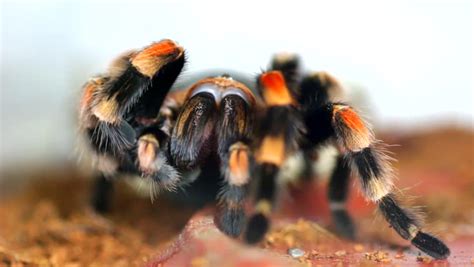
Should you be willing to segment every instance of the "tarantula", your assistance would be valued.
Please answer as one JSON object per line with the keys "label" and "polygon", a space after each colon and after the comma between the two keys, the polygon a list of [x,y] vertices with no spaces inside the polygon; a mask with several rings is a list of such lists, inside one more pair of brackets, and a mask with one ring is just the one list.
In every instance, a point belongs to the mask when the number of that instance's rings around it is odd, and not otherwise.
{"label": "tarantula", "polygon": [[[111,183],[109,179],[123,173],[136,174],[155,183],[160,189],[173,190],[192,181],[186,173],[198,169],[213,159],[220,171],[222,187],[218,195],[218,210],[215,221],[218,228],[231,237],[242,237],[246,243],[255,243],[261,240],[269,228],[270,218],[277,195],[277,186],[283,164],[296,153],[303,153],[306,162],[310,162],[313,151],[323,146],[336,146],[339,152],[336,166],[329,183],[330,207],[337,230],[347,238],[354,238],[354,227],[345,207],[351,170],[359,177],[362,190],[367,199],[376,203],[381,213],[399,235],[434,258],[444,259],[451,253],[445,244],[433,236],[422,231],[419,216],[410,209],[401,207],[393,191],[393,171],[383,145],[376,140],[371,129],[350,105],[333,101],[331,94],[340,87],[338,81],[327,73],[320,72],[302,76],[297,56],[278,56],[273,59],[270,70],[258,75],[256,84],[246,85],[226,75],[204,78],[197,81],[187,89],[169,92],[185,64],[185,50],[171,40],[162,40],[139,50],[127,52],[114,61],[107,73],[94,77],[85,84],[80,107],[80,128],[86,136],[95,155],[97,167],[101,174],[96,186],[93,203],[96,210],[106,212]],[[255,183],[253,213],[247,218],[244,207],[250,182]]]}

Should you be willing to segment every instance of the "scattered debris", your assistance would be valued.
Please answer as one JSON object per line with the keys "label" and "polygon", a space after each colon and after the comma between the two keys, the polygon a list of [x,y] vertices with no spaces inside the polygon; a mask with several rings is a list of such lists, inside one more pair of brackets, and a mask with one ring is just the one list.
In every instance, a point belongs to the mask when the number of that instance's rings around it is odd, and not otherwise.
{"label": "scattered debris", "polygon": [[392,261],[391,260],[389,257],[389,256],[388,252],[382,251],[378,251],[377,249],[377,251],[365,253],[365,258],[372,261],[387,263]]}
{"label": "scattered debris", "polygon": [[417,256],[417,261],[420,262],[427,263],[431,263],[432,261],[433,260],[429,257],[425,256]]}
{"label": "scattered debris", "polygon": [[301,219],[296,222],[297,223],[286,224],[281,228],[273,230],[266,236],[264,246],[268,248],[283,248],[304,247],[304,245],[311,244],[312,248],[319,250],[327,247],[332,244],[338,244],[341,242],[338,238],[316,223]]}

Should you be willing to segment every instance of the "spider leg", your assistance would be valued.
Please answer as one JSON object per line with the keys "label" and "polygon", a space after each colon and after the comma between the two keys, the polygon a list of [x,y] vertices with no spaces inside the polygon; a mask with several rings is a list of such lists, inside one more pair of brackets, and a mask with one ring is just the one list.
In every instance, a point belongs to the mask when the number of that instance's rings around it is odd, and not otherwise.
{"label": "spider leg", "polygon": [[[85,85],[80,107],[80,128],[88,136],[89,142],[97,159],[96,163],[101,174],[96,183],[94,205],[98,211],[107,210],[107,206],[109,193],[104,179],[109,179],[121,173],[135,173],[143,174],[140,169],[136,167],[134,161],[137,148],[138,127],[142,124],[152,122],[157,116],[162,103],[172,85],[180,73],[185,61],[183,49],[170,40],[163,40],[145,47],[141,50],[124,53],[113,62],[106,74],[93,78]],[[138,143],[148,151],[152,151],[142,138]],[[144,149],[138,159],[149,156],[154,153],[143,154]],[[159,174],[173,174],[172,170]],[[165,166],[160,170],[166,170]]]}
{"label": "spider leg", "polygon": [[[94,154],[96,166],[99,172],[93,184],[91,202],[92,206],[97,212],[104,213],[108,211],[110,207],[110,200],[112,193],[113,183],[110,178],[117,174],[119,166],[119,160],[114,157],[112,149],[108,145],[108,138],[102,136],[101,125],[97,117],[91,111],[93,99],[96,93],[101,90],[105,82],[110,78],[106,76],[96,76],[88,81],[84,87],[84,93],[81,101],[79,117],[80,125],[80,129],[87,137]],[[123,134],[119,135],[112,135],[112,137],[117,136],[125,137],[124,143],[131,144],[136,136],[132,128],[126,123],[120,123],[119,125],[110,127],[108,132],[121,130]]]}
{"label": "spider leg", "polygon": [[337,157],[337,162],[334,170],[330,178],[328,188],[328,195],[330,208],[333,219],[338,233],[351,240],[355,239],[355,233],[353,221],[347,211],[345,204],[347,199],[349,182],[350,180],[350,167],[345,157],[341,155]]}
{"label": "spider leg", "polygon": [[148,118],[156,116],[160,107],[172,84],[179,74],[184,63],[184,51],[171,40],[163,40],[138,51],[129,52],[123,55],[113,62],[107,74],[99,82],[87,83],[82,103],[81,115],[87,117],[87,123],[86,128],[89,133],[93,145],[99,152],[123,155],[135,144],[136,138],[133,119],[144,117]]}
{"label": "spider leg", "polygon": [[110,80],[109,76],[101,75],[103,76],[97,76],[89,80],[84,87],[84,94],[82,98],[80,114],[79,118],[81,131],[82,131],[87,135],[92,149],[99,154],[108,154],[112,155],[117,154],[123,155],[125,149],[131,147],[136,138],[134,129],[130,125],[129,123],[123,120],[117,121],[117,123],[111,124],[101,121],[93,112],[93,106],[95,101],[95,97],[104,87],[106,83]]}
{"label": "spider leg", "polygon": [[303,124],[295,107],[295,101],[286,85],[282,73],[278,71],[272,71],[262,74],[259,78],[259,83],[264,101],[267,107],[260,121],[257,133],[258,145],[255,155],[255,173],[257,185],[255,212],[249,219],[245,235],[245,239],[247,243],[255,243],[261,240],[269,229],[270,224],[269,220],[274,204],[277,191],[277,178],[281,167],[288,155],[297,151],[303,128]]}
{"label": "spider leg", "polygon": [[151,127],[145,130],[138,139],[137,152],[137,163],[138,171],[143,176],[151,179],[158,185],[157,189],[164,189],[170,191],[172,191],[176,189],[181,179],[179,172],[169,163],[167,152],[169,136],[159,128]]}
{"label": "spider leg", "polygon": [[244,200],[246,195],[247,185],[250,179],[250,167],[251,161],[249,147],[242,142],[236,142],[230,146],[229,150],[226,156],[221,159],[221,173],[224,173],[224,183],[218,195],[218,211],[215,219],[217,227],[226,234],[232,237],[238,237],[241,233],[245,223]]}
{"label": "spider leg", "polygon": [[113,182],[102,174],[100,174],[95,180],[93,187],[92,206],[94,210],[100,213],[105,213],[109,211],[110,205],[110,201],[113,189]]}
{"label": "spider leg", "polygon": [[359,177],[362,185],[362,189],[367,198],[372,201],[377,203],[381,212],[385,218],[399,235],[432,257],[439,259],[443,259],[449,256],[450,252],[447,246],[441,241],[429,234],[422,231],[421,221],[415,212],[407,208],[401,207],[392,191],[393,187],[392,181],[394,176],[390,163],[390,159],[386,154],[382,145],[378,144],[375,139],[372,132],[354,110],[350,107],[344,104],[332,104],[330,108],[331,112],[332,122],[337,142],[345,150],[345,155],[351,163],[352,169],[355,170]]}
{"label": "spider leg", "polygon": [[301,145],[301,151],[302,159],[299,163],[298,172],[293,179],[304,180],[311,180],[315,175],[313,165],[318,157],[318,149],[326,145],[334,134],[331,123],[331,118],[327,116],[327,111],[322,107],[326,104],[338,98],[342,95],[343,91],[340,84],[331,76],[324,72],[314,72],[302,78],[297,89],[298,94],[296,98],[299,105],[299,110],[302,115],[306,125],[313,126],[306,129],[304,144]]}
{"label": "spider leg", "polygon": [[[171,131],[184,101],[183,96],[187,93],[185,89],[168,94],[159,111],[159,115],[155,118],[146,116],[143,117],[139,116],[137,121],[143,124],[138,127],[139,136],[135,152],[136,158],[135,162],[136,168],[135,173],[140,173],[144,178],[149,178],[157,185],[156,190],[164,189],[168,191],[174,191],[179,186],[187,182],[186,179],[182,179],[180,173],[172,163],[172,158],[169,152],[169,147],[171,136]],[[153,106],[144,105],[141,111],[143,116],[144,112],[150,112]],[[184,177],[190,178],[185,175]]]}
{"label": "spider leg", "polygon": [[[390,158],[386,153],[381,143],[375,139],[373,132],[352,107],[342,103],[331,103],[330,91],[337,91],[340,87],[337,81],[331,76],[325,73],[318,73],[304,78],[301,86],[302,96],[299,100],[305,119],[307,130],[306,138],[316,145],[322,144],[333,138],[340,149],[343,153],[344,159],[339,158],[339,163],[346,162],[347,166],[342,165],[336,171],[331,182],[329,195],[331,199],[338,200],[345,197],[347,186],[347,182],[342,182],[347,176],[347,167],[357,173],[361,183],[364,195],[371,201],[377,203],[382,214],[399,235],[432,257],[442,259],[450,256],[449,248],[440,240],[422,231],[421,220],[415,212],[401,206],[392,192],[394,175],[391,166]],[[333,202],[332,206],[339,207]],[[343,175],[337,173],[342,171]]]}
{"label": "spider leg", "polygon": [[216,128],[217,130],[218,153],[221,163],[221,171],[224,181],[220,194],[218,195],[219,205],[219,209],[216,218],[216,224],[222,231],[230,236],[235,237],[239,236],[245,224],[244,199],[246,195],[247,185],[250,179],[250,172],[252,161],[250,150],[247,144],[252,128],[254,110],[253,103],[253,99],[249,101],[236,94],[229,94],[220,100],[220,105],[219,116]]}
{"label": "spider leg", "polygon": [[[300,86],[301,94],[299,100],[307,127],[306,137],[308,142],[306,149],[313,152],[315,147],[326,145],[335,134],[332,124],[332,120],[330,110],[328,104],[342,92],[341,86],[336,79],[324,72],[314,72],[304,77],[301,82]],[[342,155],[338,155],[335,168],[329,180],[328,189],[328,195],[332,217],[338,233],[349,239],[354,239],[355,233],[353,221],[347,211],[345,204],[347,197],[350,178],[350,165],[346,158]],[[306,165],[312,161],[307,161]]]}

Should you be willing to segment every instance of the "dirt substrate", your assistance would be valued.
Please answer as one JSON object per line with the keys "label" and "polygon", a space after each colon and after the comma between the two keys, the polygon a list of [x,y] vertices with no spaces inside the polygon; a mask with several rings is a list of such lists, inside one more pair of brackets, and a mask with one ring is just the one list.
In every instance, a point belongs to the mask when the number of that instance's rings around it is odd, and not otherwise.
{"label": "dirt substrate", "polygon": [[[395,164],[400,177],[396,182],[404,201],[420,207],[427,215],[426,221],[427,229],[446,241],[451,248],[452,254],[448,261],[434,261],[419,252],[395,234],[381,218],[374,213],[374,205],[367,203],[354,187],[348,205],[358,227],[358,242],[350,242],[343,240],[333,233],[327,205],[324,180],[312,185],[291,189],[274,220],[272,231],[257,248],[245,246],[224,236],[214,227],[211,208],[197,211],[160,198],[151,203],[149,199],[137,196],[131,188],[120,182],[114,196],[112,211],[106,216],[95,214],[88,205],[90,186],[90,180],[71,168],[59,168],[55,170],[41,170],[29,185],[19,190],[0,190],[4,196],[0,202],[0,266],[243,266],[319,266],[334,265],[339,266],[428,265],[474,266],[474,133],[451,129],[439,129],[434,131],[399,136],[391,135],[384,138],[388,143],[401,145],[390,147],[398,160]],[[12,177],[16,174],[4,174]]]}

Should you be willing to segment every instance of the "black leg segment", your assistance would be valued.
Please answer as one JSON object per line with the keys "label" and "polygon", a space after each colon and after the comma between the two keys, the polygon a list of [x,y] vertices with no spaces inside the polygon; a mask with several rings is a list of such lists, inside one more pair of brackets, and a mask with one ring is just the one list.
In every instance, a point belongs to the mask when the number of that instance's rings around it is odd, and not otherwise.
{"label": "black leg segment", "polygon": [[92,205],[95,211],[102,213],[107,213],[110,209],[110,204],[112,196],[113,190],[113,182],[108,179],[103,175],[101,173],[96,179],[93,186]]}
{"label": "black leg segment", "polygon": [[343,155],[339,155],[337,159],[337,163],[329,182],[328,191],[328,195],[330,204],[330,208],[337,232],[344,237],[352,240],[355,239],[355,233],[353,221],[348,213],[345,205],[347,200],[350,178],[350,171],[349,164]]}
{"label": "black leg segment", "polygon": [[420,220],[415,213],[405,208],[401,208],[393,194],[389,194],[382,198],[379,203],[379,208],[386,219],[399,235],[405,239],[410,240],[413,245],[429,255],[437,259],[443,259],[448,257],[450,253],[449,248],[440,240],[428,234],[421,231],[420,226]]}

